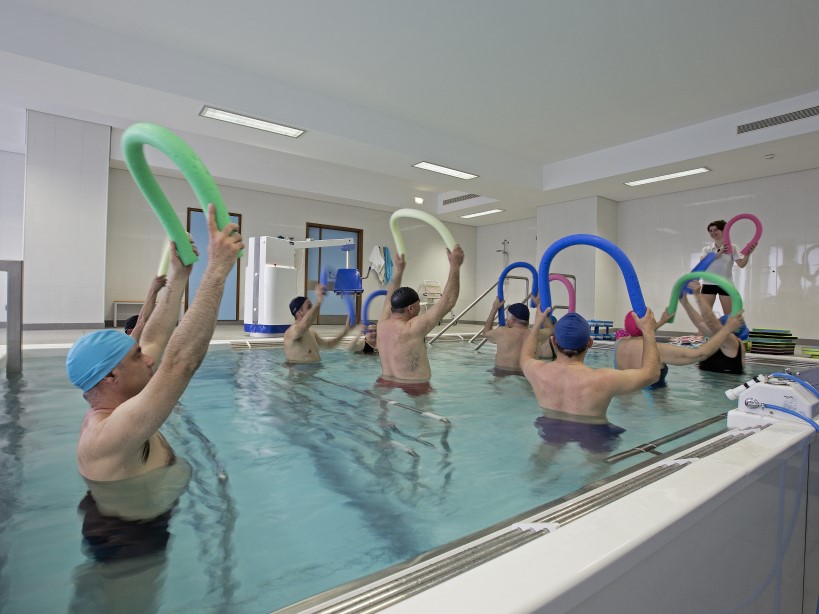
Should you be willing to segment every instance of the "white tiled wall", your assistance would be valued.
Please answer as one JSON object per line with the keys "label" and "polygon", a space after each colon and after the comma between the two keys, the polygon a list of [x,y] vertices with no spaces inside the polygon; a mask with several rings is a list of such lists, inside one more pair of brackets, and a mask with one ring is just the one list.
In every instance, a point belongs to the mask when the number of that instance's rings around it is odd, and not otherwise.
{"label": "white tiled wall", "polygon": [[[728,219],[740,213],[751,213],[759,217],[765,227],[761,243],[745,269],[734,268],[734,281],[743,299],[749,327],[787,329],[803,339],[819,339],[819,169],[805,171],[642,199],[624,201],[616,205],[616,244],[626,253],[636,270],[646,304],[658,314],[668,305],[673,282],[699,262],[700,249],[710,241],[705,228],[714,219]],[[537,266],[544,250],[554,241],[570,234],[594,232],[594,198],[538,208],[538,218],[480,228],[478,252],[483,276],[489,281],[502,267],[494,251],[502,238],[515,237],[519,243],[534,247],[535,254],[530,261]],[[631,307],[621,274],[605,254],[593,263],[590,249],[577,248],[566,250],[557,256],[551,269],[575,273],[578,277],[578,311],[589,309],[599,319],[611,319],[619,324]],[[606,293],[598,292],[594,305],[586,306],[587,289],[596,277],[607,276],[615,282],[616,307],[606,307],[600,300]],[[753,237],[753,223],[739,220],[733,230],[732,241],[742,247]],[[668,330],[693,332],[694,328],[681,307]],[[599,229],[610,225],[612,208],[605,204],[597,208]],[[538,229],[536,241],[522,229],[532,229],[536,220]]]}
{"label": "white tiled wall", "polygon": [[[105,318],[111,320],[113,299],[142,299],[156,270],[163,247],[164,232],[158,220],[134,183],[129,172],[111,168],[106,260]],[[221,185],[220,190],[227,207],[232,212],[242,214],[242,236],[285,236],[304,240],[307,222],[353,228],[363,229],[363,256],[362,275],[367,273],[369,255],[374,245],[389,246],[394,258],[394,243],[389,227],[390,213],[381,211]],[[435,230],[420,221],[407,219],[400,222],[408,252],[407,263],[403,284],[417,288],[424,279],[434,279],[444,283],[449,273],[445,247]],[[475,295],[475,259],[476,231],[474,227],[455,224],[446,224],[468,255],[462,269],[460,298],[456,310],[466,306]],[[200,208],[186,180],[158,175],[157,179],[184,225],[188,207]],[[365,295],[382,287],[374,275],[364,281]],[[245,261],[240,264],[240,314],[243,314]],[[376,301],[373,306],[376,311],[381,304]]]}
{"label": "white tiled wall", "polygon": [[[21,260],[23,256],[23,194],[25,171],[25,158],[24,154],[0,151],[0,260]],[[5,322],[7,318],[6,311],[6,273],[0,273],[0,322]]]}
{"label": "white tiled wall", "polygon": [[110,128],[106,126],[30,111],[27,117],[27,154],[25,159],[24,266],[24,324],[69,323],[99,325],[103,323],[108,179]]}
{"label": "white tiled wall", "polygon": [[[698,261],[700,250],[709,240],[706,229],[708,223],[716,219],[728,219],[740,213],[750,213],[759,217],[764,227],[762,241],[745,269],[734,268],[734,282],[743,298],[749,327],[788,329],[801,338],[819,339],[819,322],[816,317],[819,300],[819,169],[805,171],[642,199],[621,202],[619,208],[620,244],[635,263],[647,303],[658,311],[668,303],[671,284]],[[754,230],[752,222],[742,220],[733,227],[731,240],[741,248],[751,239]],[[692,327],[681,309],[676,320],[669,328]],[[627,304],[625,292],[618,293],[619,310],[625,314]]]}

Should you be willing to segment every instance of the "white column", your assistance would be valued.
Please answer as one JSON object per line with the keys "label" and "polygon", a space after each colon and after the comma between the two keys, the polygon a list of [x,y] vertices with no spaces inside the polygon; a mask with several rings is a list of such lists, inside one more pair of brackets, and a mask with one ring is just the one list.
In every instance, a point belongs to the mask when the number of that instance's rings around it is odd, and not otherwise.
{"label": "white column", "polygon": [[105,269],[110,138],[110,127],[37,112],[29,111],[27,115],[27,137],[24,230],[24,322],[28,325],[76,325],[80,327],[102,327],[104,320]]}
{"label": "white column", "polygon": [[[550,268],[551,272],[576,275],[577,289],[577,312],[589,319],[608,319],[616,322],[621,316],[615,312],[618,285],[624,284],[619,269],[609,255],[602,251],[588,246],[571,246],[556,254]],[[538,256],[537,267],[545,250],[557,240],[573,234],[594,234],[617,243],[617,203],[601,197],[590,197],[582,199],[537,207],[537,248]],[[553,285],[552,292],[562,292],[557,283]]]}

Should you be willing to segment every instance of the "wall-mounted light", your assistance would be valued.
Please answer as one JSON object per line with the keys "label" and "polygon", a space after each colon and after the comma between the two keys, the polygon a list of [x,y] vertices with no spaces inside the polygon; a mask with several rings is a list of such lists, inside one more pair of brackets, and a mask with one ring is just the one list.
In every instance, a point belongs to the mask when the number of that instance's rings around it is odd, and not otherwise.
{"label": "wall-mounted light", "polygon": [[415,197],[414,200],[415,204],[418,205],[422,205],[424,202],[424,198],[420,197]]}

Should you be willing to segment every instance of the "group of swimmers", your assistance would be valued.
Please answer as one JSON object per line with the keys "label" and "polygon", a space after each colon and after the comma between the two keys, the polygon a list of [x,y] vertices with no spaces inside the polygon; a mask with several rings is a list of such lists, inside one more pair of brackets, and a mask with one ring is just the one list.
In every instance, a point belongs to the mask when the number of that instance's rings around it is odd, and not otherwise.
{"label": "group of swimmers", "polygon": [[[178,323],[178,307],[193,267],[184,265],[172,248],[168,275],[153,280],[146,304],[130,334],[106,328],[81,337],[70,349],[66,363],[69,379],[82,390],[89,407],[82,424],[77,452],[78,467],[96,504],[105,503],[107,512],[141,521],[140,512],[117,509],[109,500],[112,485],[137,478],[143,479],[174,466],[185,474],[175,480],[182,484],[190,473],[159,432],[204,358],[215,327],[225,281],[244,245],[235,223],[218,229],[212,204],[208,209],[208,264],[190,307]],[[529,309],[521,302],[509,306],[506,327],[493,328],[494,317],[504,304],[496,299],[482,334],[497,346],[495,364],[498,374],[522,374],[530,383],[545,419],[607,426],[606,411],[613,397],[663,382],[668,365],[699,363],[702,369],[740,373],[744,362],[744,347],[733,333],[745,327],[740,315],[716,319],[704,289],[696,286],[691,301],[683,296],[681,303],[708,342],[695,349],[656,343],[655,330],[667,320],[667,313],[657,323],[650,308],[641,319],[631,312],[625,320],[627,335],[617,341],[614,369],[593,369],[583,364],[587,349],[593,345],[587,320],[572,312],[553,322],[550,308],[539,310],[531,327]],[[440,300],[422,312],[418,292],[401,284],[406,262],[404,254],[398,254],[377,326],[365,330],[364,345],[377,349],[382,369],[375,386],[401,388],[412,396],[430,392],[431,372],[425,338],[458,301],[463,251],[458,244],[447,250],[449,274]],[[289,303],[295,322],[283,336],[286,359],[295,363],[320,361],[319,348],[335,346],[349,331],[349,324],[336,336],[326,340],[310,329],[327,290],[319,285],[314,302],[302,295]]]}

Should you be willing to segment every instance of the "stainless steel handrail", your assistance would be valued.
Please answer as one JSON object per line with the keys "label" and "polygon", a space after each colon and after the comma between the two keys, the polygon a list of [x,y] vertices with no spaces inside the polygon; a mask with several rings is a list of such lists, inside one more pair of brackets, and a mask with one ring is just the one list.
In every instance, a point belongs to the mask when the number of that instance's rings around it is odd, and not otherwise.
{"label": "stainless steel handrail", "polygon": [[[428,343],[431,345],[435,341],[444,333],[458,322],[460,318],[476,305],[481,300],[498,285],[497,281],[489,287],[466,308],[445,325],[443,329],[436,334]],[[526,281],[526,288],[527,296],[529,293],[529,278],[520,276],[507,276],[506,279],[520,279]]]}
{"label": "stainless steel handrail", "polygon": [[7,347],[6,370],[7,376],[13,373],[22,373],[22,308],[23,294],[22,290],[23,278],[23,261],[0,260],[0,271],[7,272]]}

